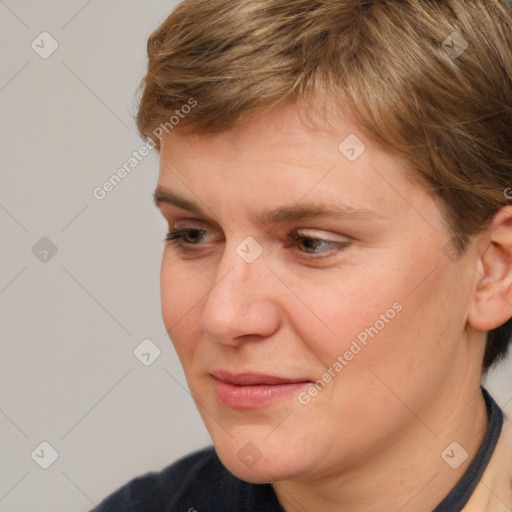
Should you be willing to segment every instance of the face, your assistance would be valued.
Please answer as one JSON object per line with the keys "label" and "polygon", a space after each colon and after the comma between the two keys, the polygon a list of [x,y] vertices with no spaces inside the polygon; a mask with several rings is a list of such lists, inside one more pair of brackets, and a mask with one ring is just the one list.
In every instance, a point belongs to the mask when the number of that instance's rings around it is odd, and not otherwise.
{"label": "face", "polygon": [[292,103],[267,112],[245,124],[218,134],[173,134],[162,146],[157,201],[171,231],[164,250],[161,271],[161,298],[164,323],[182,363],[191,392],[223,463],[239,478],[255,482],[322,477],[386,453],[403,434],[428,425],[435,429],[442,421],[436,408],[437,398],[457,388],[466,377],[468,355],[464,332],[474,275],[467,255],[455,264],[443,250],[449,238],[437,199],[408,177],[405,161],[373,142],[349,115],[335,121],[327,131],[303,125]]}

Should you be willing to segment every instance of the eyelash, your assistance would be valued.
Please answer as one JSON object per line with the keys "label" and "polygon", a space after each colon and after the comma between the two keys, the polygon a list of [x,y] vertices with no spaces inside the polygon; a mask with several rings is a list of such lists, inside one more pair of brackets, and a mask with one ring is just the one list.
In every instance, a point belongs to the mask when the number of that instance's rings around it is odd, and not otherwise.
{"label": "eyelash", "polygon": [[[332,247],[333,249],[318,253],[303,251],[299,251],[304,257],[317,259],[330,256],[343,250],[350,245],[350,242],[340,242],[304,235],[294,231],[287,236],[285,248],[289,248],[301,240],[310,240],[316,243],[324,244]],[[207,231],[199,228],[184,228],[182,229],[169,229],[165,239],[166,242],[171,244],[184,253],[192,253],[199,250],[193,246],[200,246],[201,243],[195,244],[186,242],[182,239],[187,235],[193,232],[207,234]]]}

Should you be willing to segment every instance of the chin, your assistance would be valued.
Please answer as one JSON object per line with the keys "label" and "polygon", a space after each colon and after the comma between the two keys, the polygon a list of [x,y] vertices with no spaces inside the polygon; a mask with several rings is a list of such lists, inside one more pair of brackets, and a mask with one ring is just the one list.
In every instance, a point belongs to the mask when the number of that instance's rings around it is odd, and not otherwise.
{"label": "chin", "polygon": [[237,454],[238,450],[231,447],[224,450],[216,448],[217,453],[224,466],[235,476],[244,481],[257,484],[264,483],[271,483],[282,480],[286,480],[292,477],[292,473],[291,468],[286,467],[282,462],[278,463],[270,457],[263,456],[253,466],[247,465],[238,458]]}
{"label": "chin", "polygon": [[[305,462],[302,460],[296,460],[298,452],[296,447],[286,445],[285,441],[276,437],[272,443],[270,439],[265,440],[265,436],[248,435],[232,438],[226,435],[222,435],[222,439],[214,439],[214,446],[219,457],[224,466],[233,474],[242,480],[253,483],[268,483],[291,479],[298,476],[304,468],[299,467]],[[267,429],[265,435],[269,434]]]}

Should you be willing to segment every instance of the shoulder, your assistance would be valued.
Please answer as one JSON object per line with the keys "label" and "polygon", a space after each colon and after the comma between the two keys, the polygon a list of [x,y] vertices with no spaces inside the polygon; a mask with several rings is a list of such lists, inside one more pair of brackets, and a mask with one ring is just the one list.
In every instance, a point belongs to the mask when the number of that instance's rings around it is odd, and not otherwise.
{"label": "shoulder", "polygon": [[218,458],[213,447],[209,447],[189,454],[168,466],[161,471],[147,473],[133,479],[104,499],[92,512],[115,512],[121,510],[128,512],[143,512],[153,510],[167,510],[167,505],[172,506],[172,502],[178,501],[197,485],[198,477],[207,481],[217,479],[229,478],[229,474]]}
{"label": "shoulder", "polygon": [[[105,499],[92,512],[149,512],[155,511],[170,512],[176,510],[187,512],[206,510],[210,512],[236,510],[241,506],[249,506],[243,510],[252,510],[250,504],[262,501],[272,504],[275,499],[271,486],[263,484],[258,485],[245,482],[232,475],[222,464],[213,447],[208,447],[185,456],[159,472],[151,472],[133,479]],[[271,506],[268,510],[274,510]]]}

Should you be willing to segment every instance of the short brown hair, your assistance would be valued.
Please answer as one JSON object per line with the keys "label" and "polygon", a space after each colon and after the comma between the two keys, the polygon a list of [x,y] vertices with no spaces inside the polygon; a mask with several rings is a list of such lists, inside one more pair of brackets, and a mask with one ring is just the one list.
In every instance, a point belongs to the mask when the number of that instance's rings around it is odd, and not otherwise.
{"label": "short brown hair", "polygon": [[[320,105],[322,98],[337,99],[341,111],[348,106],[372,136],[405,156],[419,181],[441,198],[456,254],[462,255],[471,237],[486,227],[500,208],[511,202],[504,190],[512,185],[512,8],[502,0],[359,0],[184,0],[148,39],[148,70],[142,82],[137,124],[141,136],[160,150],[159,126],[173,127],[168,120],[192,99],[195,107],[180,117],[176,129],[208,132],[223,131],[286,100],[296,101],[298,106]],[[512,320],[488,333],[483,366],[485,371],[506,353],[512,328]]]}

